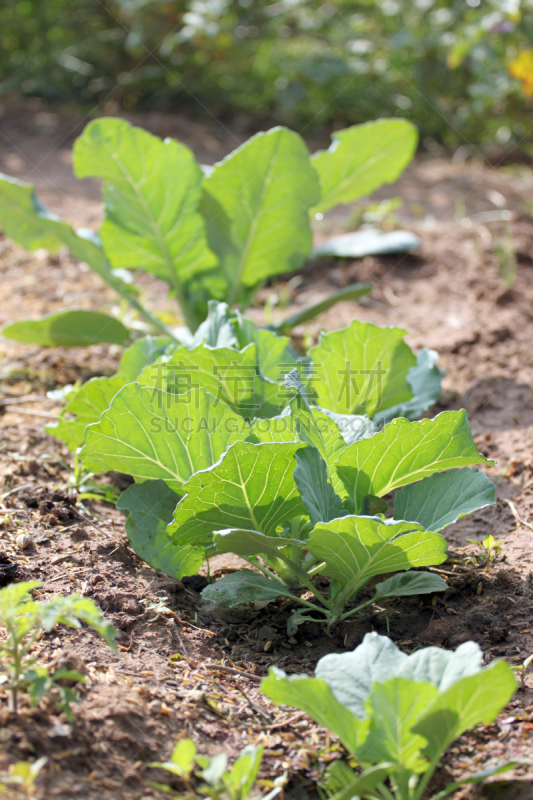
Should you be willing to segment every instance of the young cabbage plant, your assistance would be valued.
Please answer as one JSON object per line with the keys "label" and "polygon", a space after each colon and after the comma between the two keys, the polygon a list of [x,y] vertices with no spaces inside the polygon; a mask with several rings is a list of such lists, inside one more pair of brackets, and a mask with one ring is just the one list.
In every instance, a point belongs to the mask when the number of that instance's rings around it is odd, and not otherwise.
{"label": "young cabbage plant", "polygon": [[[291,618],[290,629],[310,617],[331,625],[371,603],[389,597],[444,590],[444,582],[438,575],[414,569],[444,562],[447,544],[438,531],[462,515],[493,501],[494,489],[489,479],[470,466],[488,462],[476,449],[464,412],[448,412],[418,423],[399,418],[379,432],[365,414],[341,414],[314,405],[313,385],[323,365],[314,362],[289,371],[282,385],[270,382],[252,369],[258,356],[253,344],[238,352],[203,346],[164,358],[154,386],[124,385],[98,423],[88,426],[80,456],[86,467],[98,473],[110,469],[128,472],[138,481],[122,495],[117,506],[130,513],[126,528],[133,549],[154,567],[177,579],[214,553],[233,552],[247,560],[254,569],[235,572],[205,589],[204,598],[229,606],[251,601],[290,597],[304,608]],[[390,366],[393,383],[385,399],[391,407],[405,396],[412,359],[407,347],[404,360]],[[367,341],[378,338],[382,329],[355,322],[345,332],[349,345],[360,325],[363,377],[367,375],[373,352]],[[231,367],[244,382],[243,368],[253,366],[242,394],[233,392],[223,378],[213,379],[231,356]],[[208,388],[169,387],[168,381],[180,364],[190,371],[196,361],[194,379]],[[368,384],[363,386],[364,398],[356,398],[346,410],[375,411],[379,403]],[[398,511],[388,520],[381,515],[387,505],[382,498],[400,486]],[[378,584],[371,599],[360,597],[371,578],[401,572]],[[260,409],[283,410],[274,416],[249,419],[250,405]],[[312,582],[318,572],[331,579],[327,597]],[[380,347],[380,357],[387,364],[387,349]],[[394,352],[403,349],[395,336]],[[380,334],[390,339],[391,328]],[[301,598],[302,590],[313,593]]]}
{"label": "young cabbage plant", "polygon": [[8,692],[10,710],[17,714],[21,690],[29,693],[33,705],[52,689],[56,689],[61,697],[61,709],[71,714],[69,704],[77,699],[73,690],[62,685],[60,681],[84,681],[85,677],[76,671],[60,668],[51,674],[46,666],[37,664],[31,653],[32,646],[40,634],[51,631],[58,623],[79,629],[81,622],[94,629],[110,646],[114,646],[115,630],[106,621],[92,600],[74,595],[56,597],[49,601],[37,601],[32,598],[31,591],[41,586],[40,582],[24,582],[10,585],[0,590],[0,625],[5,631],[5,639],[0,644],[0,665],[2,673],[1,689]]}
{"label": "young cabbage plant", "polygon": [[[5,176],[0,179],[0,226],[5,234],[29,250],[67,248],[74,257],[87,264],[143,318],[149,330],[180,338],[142,304],[130,272],[141,269],[164,281],[189,331],[194,333],[205,318],[211,298],[244,308],[250,304],[257,290],[275,275],[297,271],[312,254],[311,217],[339,204],[350,202],[396,180],[415,154],[417,130],[405,120],[382,120],[335,133],[332,148],[310,155],[300,135],[281,127],[258,133],[214,166],[201,168],[188,148],[174,139],[163,140],[121,119],[103,118],[90,122],[73,146],[73,167],[77,178],[94,177],[102,180],[105,218],[98,234],[88,229],[77,230],[45,209],[35,195],[33,186]],[[71,310],[39,320],[21,320],[2,329],[5,336],[21,341],[47,345],[79,346],[100,341],[125,341],[129,333],[123,325],[107,315]],[[282,332],[319,314],[340,300],[357,299],[371,290],[369,284],[356,284],[277,324]]]}
{"label": "young cabbage plant", "polygon": [[[195,797],[197,793],[215,800],[222,798],[229,800],[244,800],[256,796],[254,789],[263,754],[263,746],[246,745],[230,769],[228,765],[228,758],[223,752],[213,757],[198,755],[196,746],[192,740],[187,738],[177,741],[169,761],[150,763],[151,767],[165,770],[179,780],[186,788],[189,797]],[[182,793],[165,784],[150,782],[151,786],[177,797],[183,797]],[[262,797],[262,800],[273,800],[282,790],[283,783],[279,780],[272,790]],[[198,779],[202,782],[195,791]]]}
{"label": "young cabbage plant", "polygon": [[467,642],[451,652],[431,646],[406,656],[386,637],[370,632],[353,652],[327,655],[318,662],[314,677],[303,675],[288,676],[274,666],[261,685],[262,691],[275,702],[299,708],[338,737],[350,755],[356,758],[362,769],[360,774],[349,773],[348,767],[334,769],[325,789],[337,800],[347,800],[357,797],[367,800],[419,800],[423,797],[442,800],[465,784],[482,782],[488,777],[514,767],[510,764],[489,769],[429,794],[432,777],[445,751],[462,733],[478,724],[490,724],[512,697],[517,686],[511,667],[505,661],[495,661],[486,667],[482,666],[482,652],[475,642]]}

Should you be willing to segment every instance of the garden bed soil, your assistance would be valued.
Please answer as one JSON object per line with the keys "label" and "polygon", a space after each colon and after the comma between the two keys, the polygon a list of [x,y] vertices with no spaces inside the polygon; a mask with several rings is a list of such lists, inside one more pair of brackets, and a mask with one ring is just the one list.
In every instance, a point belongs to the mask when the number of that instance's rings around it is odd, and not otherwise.
{"label": "garden bed soil", "polygon": [[[72,456],[42,428],[60,406],[45,395],[48,390],[115,370],[120,352],[113,346],[96,345],[85,349],[41,349],[2,340],[0,415],[0,585],[14,579],[41,580],[40,598],[76,591],[94,599],[121,633],[115,654],[90,630],[60,629],[39,639],[34,652],[43,663],[71,665],[86,675],[72,723],[45,702],[14,717],[0,704],[0,774],[13,762],[48,756],[35,790],[38,799],[143,800],[163,796],[146,782],[164,777],[148,763],[168,757],[177,736],[191,736],[203,752],[236,754],[248,741],[264,744],[263,787],[286,772],[286,797],[316,797],[316,775],[342,751],[336,741],[298,710],[277,708],[259,693],[259,680],[274,663],[288,672],[311,672],[322,655],[354,649],[368,630],[386,634],[407,651],[429,644],[452,648],[471,638],[479,643],[487,660],[500,656],[518,667],[533,651],[533,225],[527,209],[533,200],[533,173],[524,167],[504,172],[475,160],[463,164],[424,156],[384,196],[403,196],[402,223],[420,235],[423,244],[417,255],[310,263],[297,290],[279,282],[292,299],[285,313],[357,280],[374,282],[373,294],[361,303],[343,303],[303,330],[295,330],[295,343],[356,319],[407,328],[409,344],[436,348],[446,374],[442,399],[430,413],[466,407],[478,448],[497,463],[487,471],[497,486],[497,503],[449,527],[450,558],[442,568],[449,586],[444,596],[403,599],[370,609],[329,633],[310,623],[289,639],[284,628],[291,608],[288,602],[236,611],[209,611],[200,600],[203,577],[172,581],[149,568],[128,548],[122,515],[112,505],[97,501],[76,504],[64,486],[71,474]],[[0,117],[0,170],[35,182],[46,205],[76,224],[97,226],[100,216],[97,182],[72,179],[69,152],[77,122],[56,111],[32,107]],[[96,276],[66,254],[26,253],[8,240],[0,238],[0,322],[57,311],[65,306],[107,310],[117,302]],[[516,696],[493,725],[466,733],[448,752],[442,770],[456,778],[503,761],[533,761],[533,674],[524,672]],[[161,135],[178,135],[205,161],[218,159],[246,136],[199,122],[160,117],[141,121]],[[513,211],[510,225],[518,261],[516,283],[509,289],[499,276],[494,240],[506,231],[482,215],[498,206]],[[461,790],[456,798],[532,798],[533,768],[525,764],[487,787]],[[487,571],[470,539],[480,541],[489,533],[502,542],[502,553]],[[343,231],[351,210],[344,208],[318,224],[317,238]],[[164,307],[165,292],[157,280],[143,277],[146,301],[155,309]],[[22,550],[16,540],[21,533],[31,534],[31,544]],[[212,565],[215,573],[233,568],[231,559]],[[110,485],[122,481],[114,475],[102,479]],[[259,305],[249,315],[261,322]],[[261,300],[274,290],[265,288]]]}

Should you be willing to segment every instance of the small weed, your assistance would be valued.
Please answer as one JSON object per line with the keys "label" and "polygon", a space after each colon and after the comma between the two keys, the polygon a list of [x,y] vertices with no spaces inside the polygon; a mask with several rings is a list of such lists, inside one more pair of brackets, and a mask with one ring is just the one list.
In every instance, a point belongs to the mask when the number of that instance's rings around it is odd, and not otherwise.
{"label": "small weed", "polygon": [[62,667],[50,674],[48,668],[36,665],[36,659],[31,657],[30,652],[33,645],[43,632],[49,632],[58,624],[79,628],[82,622],[97,631],[111,647],[116,633],[92,600],[75,595],[56,597],[49,601],[34,601],[30,593],[42,584],[38,582],[24,582],[10,585],[0,590],[0,626],[4,628],[7,634],[4,641],[0,642],[0,687],[8,692],[10,712],[18,713],[20,691],[29,692],[31,704],[36,704],[52,689],[57,690],[60,697],[60,709],[71,718],[70,703],[76,700],[75,691],[60,684],[59,681],[84,681],[85,677],[78,672]]}

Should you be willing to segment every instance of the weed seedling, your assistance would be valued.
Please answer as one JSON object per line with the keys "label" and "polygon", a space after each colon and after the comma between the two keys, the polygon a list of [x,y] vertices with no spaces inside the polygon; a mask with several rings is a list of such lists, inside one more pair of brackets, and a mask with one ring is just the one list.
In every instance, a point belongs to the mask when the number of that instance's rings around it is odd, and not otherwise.
{"label": "weed seedling", "polygon": [[[213,800],[224,798],[231,800],[247,800],[252,794],[262,757],[263,748],[250,745],[245,747],[231,769],[228,769],[228,760],[225,754],[221,753],[211,758],[197,754],[197,749],[192,739],[181,739],[175,746],[168,762],[151,762],[150,767],[163,769],[180,779],[187,789],[187,797],[207,796]],[[171,794],[176,797],[183,797],[183,794],[166,785],[150,782],[151,786]],[[282,781],[276,781],[281,785],[277,785],[261,800],[273,800],[282,790]],[[196,778],[203,781],[195,790]]]}
{"label": "weed seedling", "polygon": [[50,674],[47,666],[39,666],[30,654],[33,645],[43,632],[50,632],[58,623],[79,629],[82,621],[102,636],[109,645],[113,647],[116,633],[92,600],[75,595],[56,597],[49,601],[34,601],[30,593],[42,584],[38,582],[24,582],[10,585],[0,590],[0,627],[5,629],[5,638],[0,643],[0,687],[8,693],[9,710],[18,713],[20,691],[29,692],[32,705],[40,701],[45,694],[54,689],[58,691],[61,699],[60,708],[71,716],[70,705],[76,698],[74,691],[61,685],[60,681],[84,681],[85,677],[78,672],[62,667]]}
{"label": "weed seedling", "polygon": [[[503,540],[495,541],[493,536],[490,534],[482,540],[481,545],[482,547],[481,556],[485,558],[485,572],[489,570],[491,564],[497,556],[498,554],[502,552],[502,546]],[[468,542],[475,545],[481,544],[475,540],[467,539]],[[472,561],[476,565],[475,557],[472,557]]]}

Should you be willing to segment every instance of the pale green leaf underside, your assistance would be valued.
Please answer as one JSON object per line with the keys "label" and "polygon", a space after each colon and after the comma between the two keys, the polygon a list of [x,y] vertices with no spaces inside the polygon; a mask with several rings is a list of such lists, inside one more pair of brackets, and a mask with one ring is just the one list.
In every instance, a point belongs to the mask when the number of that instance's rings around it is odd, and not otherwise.
{"label": "pale green leaf underside", "polygon": [[172,519],[175,507],[180,497],[166,485],[164,481],[158,480],[134,484],[122,493],[117,503],[117,508],[129,514],[125,524],[126,532],[129,541],[136,554],[152,567],[177,580],[186,575],[196,574],[206,558],[204,549],[188,547],[177,547],[166,534],[166,527]]}
{"label": "pale green leaf underside", "polygon": [[348,598],[352,596],[374,576],[416,567],[442,563],[446,558],[446,542],[440,535],[428,533],[415,523],[399,522],[386,522],[376,517],[346,516],[315,527],[309,536],[308,549],[316,557],[326,563],[321,573],[341,582]]}
{"label": "pale green leaf underside", "polygon": [[404,120],[383,119],[361,125],[357,125],[332,134],[333,143],[328,150],[317,152],[310,158],[319,175],[321,187],[321,200],[312,208],[312,213],[324,212],[339,204],[344,204],[352,202],[363,196],[367,196],[383,185],[394,182],[412,159],[416,148],[418,136],[416,129],[412,124]]}
{"label": "pale green leaf underside", "polygon": [[361,643],[353,652],[326,655],[317,663],[315,675],[327,682],[338,701],[348,708],[357,718],[362,718],[366,715],[365,704],[374,683],[381,683],[395,677],[402,677],[413,681],[431,683],[442,692],[464,677],[477,674],[482,668],[482,653],[478,645],[473,642],[467,642],[459,646],[455,651],[434,647],[423,648],[408,655],[401,651],[388,637],[368,632]]}
{"label": "pale green leaf underside", "polygon": [[220,462],[210,469],[193,476],[183,488],[186,495],[176,508],[173,522],[167,530],[178,544],[211,545],[213,532],[230,528],[241,528],[258,531],[268,536],[276,533],[276,528],[295,515],[305,513],[305,508],[299,496],[293,476],[295,465],[294,455],[302,447],[301,443],[253,444],[241,441],[230,447]]}
{"label": "pale green leaf underside", "polygon": [[248,435],[249,430],[242,418],[223,403],[215,403],[215,398],[202,390],[191,391],[188,395],[178,396],[152,388],[141,388],[136,382],[125,386],[116,396],[100,422],[87,428],[85,436],[86,443],[80,454],[85,466],[96,473],[114,469],[129,473],[139,479],[163,479],[171,489],[179,490],[194,473],[212,466],[232,443]]}
{"label": "pale green leaf underside", "polygon": [[429,531],[438,531],[462,517],[478,509],[495,503],[495,486],[487,476],[474,467],[451,471],[433,475],[407,487],[396,493],[394,501],[394,515],[396,519],[415,521]]}
{"label": "pale green leaf underside", "polygon": [[48,433],[64,442],[70,451],[74,451],[84,443],[84,433],[87,426],[100,420],[101,416],[109,407],[113,398],[124,385],[124,379],[118,375],[110,378],[95,378],[88,381],[69,399],[59,418],[58,422],[49,424],[45,428]]}
{"label": "pale green leaf underside", "polygon": [[67,347],[86,346],[102,342],[122,345],[129,337],[129,331],[119,320],[102,313],[83,310],[68,310],[36,319],[23,319],[6,325],[1,330],[2,336],[24,343],[45,346],[63,346]]}
{"label": "pale green leaf underside", "polygon": [[390,327],[385,328],[355,320],[349,327],[321,335],[319,345],[310,349],[309,355],[313,362],[312,388],[315,393],[317,405],[340,414],[365,414],[371,417],[379,410],[410,400],[413,394],[407,379],[410,368],[416,364],[416,357],[403,339],[406,330]]}
{"label": "pale green leaf underside", "polygon": [[398,419],[385,426],[382,431],[369,439],[361,440],[348,447],[341,455],[336,465],[354,510],[360,509],[365,495],[370,494],[381,497],[396,488],[412,483],[435,473],[459,467],[481,464],[492,464],[477,449],[472,437],[465,410],[440,413],[435,419],[416,422]]}
{"label": "pale green leaf underside", "polygon": [[106,217],[100,233],[107,256],[114,268],[141,268],[166,280],[172,285],[177,275],[181,282],[196,273],[213,267],[217,260],[208,247],[202,218],[197,210],[201,194],[202,174],[191,152],[183,145],[171,139],[163,140],[120,119],[104,118],[89,123],[75,143],[73,152],[74,170],[77,177],[96,177],[105,180],[104,198]]}
{"label": "pale green leaf underside", "polygon": [[275,128],[267,132],[257,134],[215,166],[204,182],[204,196],[202,202],[202,211],[207,224],[210,248],[217,254],[223,271],[231,287],[231,303],[236,300],[241,286],[252,287],[274,274],[293,271],[299,268],[311,251],[312,237],[308,216],[308,208],[319,200],[320,193],[317,175],[310,163],[306,146],[298,135],[284,128]]}

